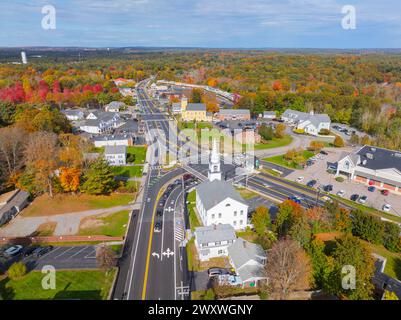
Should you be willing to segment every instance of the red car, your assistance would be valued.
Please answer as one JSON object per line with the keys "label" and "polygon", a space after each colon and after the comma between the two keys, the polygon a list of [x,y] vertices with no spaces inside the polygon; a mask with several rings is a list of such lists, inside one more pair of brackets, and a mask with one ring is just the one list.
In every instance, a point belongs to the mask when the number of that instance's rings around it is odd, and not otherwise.
{"label": "red car", "polygon": [[389,195],[389,190],[383,190],[381,191],[382,195],[387,196]]}

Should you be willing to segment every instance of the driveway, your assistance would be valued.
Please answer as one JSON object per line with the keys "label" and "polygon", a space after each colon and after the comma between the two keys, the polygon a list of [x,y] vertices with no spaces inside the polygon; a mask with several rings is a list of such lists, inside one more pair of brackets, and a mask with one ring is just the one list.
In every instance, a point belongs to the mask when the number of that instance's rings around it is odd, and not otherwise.
{"label": "driveway", "polygon": [[104,214],[109,214],[124,210],[132,210],[134,205],[128,205],[126,206],[118,206],[110,208],[68,213],[53,216],[33,217],[25,217],[21,214],[0,229],[0,237],[23,237],[30,236],[35,233],[39,226],[45,223],[52,222],[57,223],[54,233],[55,236],[70,235],[74,235],[78,233],[81,220],[86,217]]}

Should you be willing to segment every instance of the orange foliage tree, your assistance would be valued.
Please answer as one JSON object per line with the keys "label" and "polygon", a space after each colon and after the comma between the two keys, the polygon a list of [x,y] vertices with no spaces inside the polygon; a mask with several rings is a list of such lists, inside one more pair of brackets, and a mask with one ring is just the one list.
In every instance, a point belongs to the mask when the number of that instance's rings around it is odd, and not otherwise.
{"label": "orange foliage tree", "polygon": [[64,191],[69,192],[75,192],[78,190],[80,183],[81,170],[76,168],[69,168],[64,167],[60,168],[60,173],[59,180],[60,178],[60,183]]}

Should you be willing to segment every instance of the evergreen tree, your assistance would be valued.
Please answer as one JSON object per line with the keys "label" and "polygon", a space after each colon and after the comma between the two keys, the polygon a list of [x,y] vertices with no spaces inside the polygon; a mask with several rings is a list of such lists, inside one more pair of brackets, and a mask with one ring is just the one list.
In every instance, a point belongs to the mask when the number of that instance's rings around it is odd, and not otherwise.
{"label": "evergreen tree", "polygon": [[87,171],[84,175],[84,183],[81,188],[83,192],[94,195],[108,194],[115,189],[116,185],[113,172],[111,168],[105,159],[101,158],[92,163]]}

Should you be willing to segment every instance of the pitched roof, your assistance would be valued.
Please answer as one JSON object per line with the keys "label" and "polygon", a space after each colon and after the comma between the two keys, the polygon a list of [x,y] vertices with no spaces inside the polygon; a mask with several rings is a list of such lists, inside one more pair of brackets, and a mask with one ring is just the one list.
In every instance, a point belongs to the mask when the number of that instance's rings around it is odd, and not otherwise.
{"label": "pitched roof", "polygon": [[219,112],[219,114],[224,115],[250,115],[250,110],[248,109],[221,109]]}
{"label": "pitched roof", "polygon": [[206,111],[206,105],[203,103],[188,103],[187,107],[186,108],[187,111]]}
{"label": "pitched roof", "polygon": [[126,154],[126,146],[122,146],[121,145],[117,146],[105,146],[105,154]]}
{"label": "pitched roof", "polygon": [[106,107],[113,108],[119,108],[125,106],[125,103],[123,102],[117,101],[114,101],[110,102],[110,103],[106,105]]}
{"label": "pitched roof", "polygon": [[223,181],[215,180],[211,182],[210,181],[206,181],[197,186],[196,190],[202,202],[205,209],[208,210],[219,204],[221,202],[228,198],[230,198],[239,202],[247,205],[246,201],[239,194],[230,183]]}
{"label": "pitched roof", "polygon": [[401,152],[396,151],[392,150],[374,147],[368,146],[363,146],[356,154],[360,156],[361,160],[359,166],[367,168],[373,170],[379,170],[383,169],[394,168],[401,172]]}
{"label": "pitched roof", "polygon": [[249,242],[239,237],[233,244],[228,247],[228,252],[231,259],[234,264],[236,269],[238,269],[249,261],[254,260],[261,263],[260,257],[266,258],[266,253],[260,245]]}
{"label": "pitched roof", "polygon": [[235,240],[236,236],[234,228],[229,224],[218,224],[220,225],[215,225],[195,228],[195,234],[198,244],[204,244],[214,242]]}
{"label": "pitched roof", "polygon": [[317,127],[321,122],[331,122],[331,121],[330,117],[326,114],[315,114],[307,113],[295,110],[288,109],[283,113],[282,117],[290,118],[294,120],[295,121],[299,121],[303,122],[305,121],[309,121],[314,125]]}
{"label": "pitched roof", "polygon": [[96,136],[91,139],[94,141],[110,141],[125,140],[132,139],[132,137],[131,135],[123,134],[118,134],[116,135],[106,135]]}

